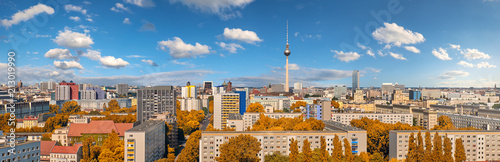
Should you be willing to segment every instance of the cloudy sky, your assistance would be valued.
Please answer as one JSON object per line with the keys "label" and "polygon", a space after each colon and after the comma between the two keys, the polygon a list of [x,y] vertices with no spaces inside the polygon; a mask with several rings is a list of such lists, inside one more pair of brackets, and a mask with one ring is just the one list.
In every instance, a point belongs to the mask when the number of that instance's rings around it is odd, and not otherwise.
{"label": "cloudy sky", "polygon": [[[0,69],[6,71],[8,50],[16,51],[17,78],[28,84],[44,81],[73,80],[78,83],[91,83],[101,85],[112,85],[118,83],[127,83],[137,85],[182,85],[189,81],[197,85],[206,80],[219,84],[231,80],[235,86],[263,86],[269,84],[284,83],[284,74],[286,34],[286,20],[289,24],[289,41],[291,53],[289,57],[291,82],[303,82],[305,86],[328,86],[343,84],[350,86],[352,70],[361,70],[361,87],[379,86],[383,83],[397,83],[409,86],[440,87],[445,86],[474,87],[492,87],[495,83],[500,84],[499,68],[500,40],[500,1],[496,0],[386,0],[382,1],[362,0],[337,1],[305,0],[123,0],[97,1],[57,1],[53,0],[29,1],[3,0],[0,4],[0,49],[4,54],[0,55]],[[5,83],[7,79],[5,71],[0,76],[0,82]]]}

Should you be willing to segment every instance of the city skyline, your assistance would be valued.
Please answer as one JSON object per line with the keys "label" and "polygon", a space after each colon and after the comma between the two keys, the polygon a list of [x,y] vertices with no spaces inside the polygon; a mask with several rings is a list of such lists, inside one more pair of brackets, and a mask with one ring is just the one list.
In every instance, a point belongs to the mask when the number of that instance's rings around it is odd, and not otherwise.
{"label": "city skyline", "polygon": [[[492,87],[499,82],[497,59],[500,32],[496,29],[500,22],[500,1],[491,0],[459,1],[394,1],[374,2],[361,0],[344,2],[314,1],[310,2],[296,1],[257,1],[251,0],[227,2],[214,0],[211,4],[198,1],[176,0],[165,1],[143,0],[132,1],[126,0],[109,2],[81,1],[55,5],[48,2],[35,2],[17,3],[13,1],[3,1],[0,22],[0,48],[5,54],[0,56],[0,69],[7,70],[7,52],[13,48],[17,51],[17,77],[25,83],[32,84],[52,79],[56,82],[73,80],[78,83],[90,83],[100,85],[114,85],[120,83],[145,86],[152,85],[184,85],[188,80],[197,85],[209,80],[218,85],[225,81],[232,81],[235,86],[247,86],[258,87],[285,82],[285,64],[282,51],[286,40],[285,25],[289,21],[290,35],[289,42],[294,54],[290,56],[290,83],[300,82],[307,86],[329,87],[335,85],[351,85],[353,70],[360,70],[360,87],[378,87],[385,83],[397,83],[412,87]],[[6,74],[2,72],[0,82],[6,83]]]}

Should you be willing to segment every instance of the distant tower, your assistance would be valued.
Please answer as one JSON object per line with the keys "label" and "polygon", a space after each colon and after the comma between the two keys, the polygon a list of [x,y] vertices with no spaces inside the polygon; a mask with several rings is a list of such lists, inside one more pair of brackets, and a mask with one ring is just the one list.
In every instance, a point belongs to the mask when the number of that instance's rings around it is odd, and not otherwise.
{"label": "distant tower", "polygon": [[352,85],[353,95],[355,91],[360,88],[359,83],[359,70],[354,70],[352,74]]}
{"label": "distant tower", "polygon": [[232,83],[230,80],[227,84],[227,90],[225,91],[230,92],[232,91]]}
{"label": "distant tower", "polygon": [[284,53],[286,57],[286,77],[285,88],[285,92],[289,92],[289,72],[288,57],[291,53],[289,49],[288,38],[288,22],[287,20],[286,42],[286,48],[284,52]]}
{"label": "distant tower", "polygon": [[186,85],[186,86],[190,86],[191,85],[189,81],[188,81]]}

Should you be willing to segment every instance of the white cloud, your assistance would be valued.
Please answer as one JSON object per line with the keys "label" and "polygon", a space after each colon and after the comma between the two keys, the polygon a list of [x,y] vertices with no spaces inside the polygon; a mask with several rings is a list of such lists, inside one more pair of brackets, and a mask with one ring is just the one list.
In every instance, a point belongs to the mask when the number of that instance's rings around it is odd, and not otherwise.
{"label": "white cloud", "polygon": [[371,56],[374,57],[375,57],[375,54],[371,51],[373,50],[367,50],[367,52],[366,53]]}
{"label": "white cloud", "polygon": [[115,68],[117,69],[122,68],[128,65],[129,65],[129,63],[120,58],[116,58],[112,56],[105,56],[100,58],[100,64],[107,67]]}
{"label": "white cloud", "polygon": [[60,69],[65,70],[73,68],[79,69],[83,69],[83,68],[80,63],[79,63],[75,61],[54,61],[54,63],[52,64],[54,64],[56,68]]}
{"label": "white cloud", "polygon": [[299,32],[295,32],[294,35],[296,38],[299,34]]}
{"label": "white cloud", "polygon": [[441,79],[452,80],[456,78],[457,77],[465,77],[469,75],[469,73],[468,72],[460,71],[449,71],[444,73],[438,77],[437,78],[437,79]]}
{"label": "white cloud", "polygon": [[[289,65],[289,70],[298,70],[301,68],[296,64],[292,64],[294,63],[290,64]],[[286,64],[285,67],[286,69]]]}
{"label": "white cloud", "polygon": [[170,0],[171,3],[174,3],[179,2],[191,8],[194,8],[202,11],[203,12],[214,14],[218,14],[221,19],[225,20],[241,16],[241,13],[236,9],[242,9],[248,4],[249,4],[255,0],[209,0],[211,1],[203,0]]}
{"label": "white cloud", "polygon": [[154,7],[155,5],[152,0],[124,0],[124,2],[135,5],[141,7]]}
{"label": "white cloud", "polygon": [[395,23],[384,23],[385,26],[383,27],[378,28],[372,33],[373,37],[381,43],[391,44],[393,45],[400,46],[403,44],[413,44],[420,43],[425,41],[425,39],[422,34],[405,29],[403,27],[399,26]]}
{"label": "white cloud", "polygon": [[83,13],[81,14],[86,15],[87,11],[87,10],[84,9],[80,6],[76,6],[69,4],[68,4],[64,6],[64,10],[65,8],[66,12],[70,12],[73,11]]}
{"label": "white cloud", "polygon": [[59,31],[59,32],[58,36],[54,39],[54,42],[61,46],[62,46],[73,49],[84,48],[90,48],[90,44],[91,45],[94,43],[92,39],[89,35],[71,31],[72,30],[65,29],[65,31]]}
{"label": "white cloud", "polygon": [[76,22],[80,21],[80,17],[76,16],[71,16],[68,18]]}
{"label": "white cloud", "polygon": [[56,48],[52,49],[51,49],[43,56],[47,58],[60,60],[63,59],[77,59],[77,57],[71,54],[69,49],[65,49]]}
{"label": "white cloud", "polygon": [[50,74],[50,76],[58,76],[59,74],[60,73],[56,71],[52,71]]}
{"label": "white cloud", "polygon": [[411,52],[416,53],[420,53],[420,50],[413,46],[404,46],[405,49]]}
{"label": "white cloud", "polygon": [[115,6],[110,9],[111,11],[118,12],[122,12],[124,11],[131,12],[129,8],[125,7],[124,5],[120,3],[116,3]]}
{"label": "white cloud", "polygon": [[393,53],[394,52],[389,52],[390,56],[391,56],[396,59],[401,60],[408,60],[402,56],[404,55]]}
{"label": "white cloud", "polygon": [[139,30],[140,31],[151,31],[155,32],[157,31],[155,26],[154,24],[147,21],[144,21],[144,23]]}
{"label": "white cloud", "polygon": [[345,53],[342,51],[331,50],[331,52],[333,52],[337,54],[334,57],[342,61],[347,62],[353,61],[358,59],[362,56],[356,52],[345,52]]}
{"label": "white cloud", "polygon": [[455,49],[460,50],[460,45],[449,44],[452,49]]}
{"label": "white cloud", "polygon": [[365,46],[359,43],[356,45],[361,48],[363,50],[367,49],[368,47]]}
{"label": "white cloud", "polygon": [[379,69],[378,69],[370,67],[367,67],[365,68],[367,72],[370,71],[374,73],[379,73],[383,70]]}
{"label": "white cloud", "polygon": [[195,65],[191,63],[187,62],[182,62],[180,61],[174,60],[170,62],[174,63],[172,64],[182,65],[191,67],[195,67]]}
{"label": "white cloud", "polygon": [[246,49],[244,48],[240,45],[235,43],[231,43],[227,44],[223,42],[217,42],[215,43],[221,47],[221,48],[230,52],[231,53],[236,53],[238,48],[240,49],[244,49],[242,50]]}
{"label": "white cloud", "polygon": [[5,27],[7,28],[17,24],[21,22],[27,21],[33,18],[37,15],[42,13],[46,13],[50,15],[54,14],[54,12],[55,12],[53,8],[43,4],[38,4],[22,11],[18,11],[18,12],[11,16],[11,20],[6,19],[0,20],[1,24]]}
{"label": "white cloud", "polygon": [[489,55],[482,52],[477,49],[470,49],[468,48],[462,51],[461,52],[462,56],[463,54],[465,58],[469,60],[474,59],[490,59],[490,56]]}
{"label": "white cloud", "polygon": [[492,65],[487,62],[482,62],[480,63],[479,63],[475,66],[478,68],[495,68],[496,66],[497,65]]}
{"label": "white cloud", "polygon": [[195,58],[198,56],[204,55],[206,54],[210,54],[210,49],[212,48],[206,45],[199,44],[198,42],[194,45],[184,43],[182,39],[178,37],[173,37],[175,38],[163,41],[158,41],[158,46],[161,50],[166,51],[168,47],[169,52],[170,50],[170,55],[174,58],[189,58],[193,57]]}
{"label": "white cloud", "polygon": [[474,67],[474,64],[463,61],[458,62],[460,63],[456,63],[459,65],[464,66],[462,67],[467,67],[471,68]]}
{"label": "white cloud", "polygon": [[158,66],[158,64],[157,64],[151,60],[148,60],[145,59],[141,60],[141,61],[148,64],[152,66]]}
{"label": "white cloud", "polygon": [[48,35],[42,35],[38,34],[34,37],[37,38],[47,38],[52,36],[47,34]]}
{"label": "white cloud", "polygon": [[125,57],[130,58],[142,58],[146,56],[136,55],[130,55]]}
{"label": "white cloud", "polygon": [[93,19],[89,18],[86,18],[87,21],[92,22],[93,22]]}
{"label": "white cloud", "polygon": [[373,53],[371,48],[369,47],[367,47],[359,43],[356,45],[363,50],[366,50],[366,53],[371,56],[374,57],[375,57],[375,54]]}
{"label": "white cloud", "polygon": [[439,51],[435,49],[433,49],[432,54],[436,57],[441,60],[452,60],[452,58],[450,58],[448,52],[447,54],[447,50],[440,47],[439,50]]}
{"label": "white cloud", "polygon": [[129,18],[125,18],[123,21],[123,24],[131,24],[130,19]]}
{"label": "white cloud", "polygon": [[257,36],[257,35],[255,32],[247,30],[243,30],[239,28],[232,28],[234,29],[225,28],[223,34],[226,39],[231,39],[240,41],[252,44],[254,44],[257,42],[263,41]]}
{"label": "white cloud", "polygon": [[101,56],[101,52],[95,50],[87,49],[87,52],[86,53],[82,53],[82,56],[86,57],[92,60],[96,61],[100,60]]}

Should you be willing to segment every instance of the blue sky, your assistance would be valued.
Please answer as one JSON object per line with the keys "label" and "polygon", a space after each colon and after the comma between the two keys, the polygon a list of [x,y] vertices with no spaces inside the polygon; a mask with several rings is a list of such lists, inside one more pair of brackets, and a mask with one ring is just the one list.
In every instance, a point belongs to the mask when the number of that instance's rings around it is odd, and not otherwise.
{"label": "blue sky", "polygon": [[[498,73],[500,34],[500,0],[444,0],[434,1],[396,0],[380,1],[358,0],[345,1],[293,0],[211,0],[127,0],[105,1],[5,1],[0,2],[0,50],[6,54],[0,55],[0,68],[6,69],[7,51],[14,49],[17,53],[16,65],[18,69],[17,77],[27,84],[43,81],[73,80],[79,83],[91,83],[101,85],[112,85],[118,83],[127,83],[137,85],[182,85],[189,81],[197,85],[206,80],[213,81],[217,84],[231,80],[235,86],[263,86],[269,83],[284,83],[284,75],[286,32],[286,21],[289,21],[290,67],[291,86],[295,82],[303,82],[305,86],[328,86],[343,84],[350,86],[352,70],[361,70],[361,87],[379,86],[383,83],[397,83],[409,86],[440,87],[446,86],[469,87],[491,87],[500,80]],[[7,79],[4,72],[0,81],[5,83]]]}

